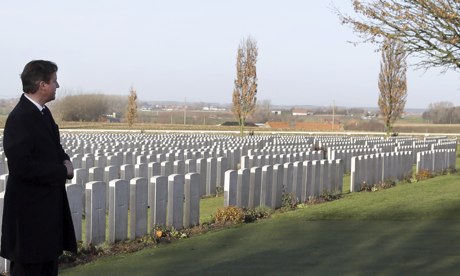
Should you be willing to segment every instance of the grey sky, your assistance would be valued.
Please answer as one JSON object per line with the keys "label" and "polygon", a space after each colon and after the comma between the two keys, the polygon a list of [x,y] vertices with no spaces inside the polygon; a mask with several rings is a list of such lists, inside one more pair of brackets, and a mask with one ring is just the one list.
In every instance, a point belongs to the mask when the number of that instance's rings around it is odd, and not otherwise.
{"label": "grey sky", "polygon": [[[287,0],[282,1],[262,0],[167,0],[159,1],[137,0],[126,1],[110,0],[95,0],[63,1],[55,0],[33,1],[20,0],[10,1],[5,0],[0,3],[0,32],[2,36],[0,47],[1,58],[0,67],[1,98],[11,98],[19,95],[21,91],[19,76],[25,63],[33,59],[46,59],[55,61],[59,65],[58,80],[62,84],[57,94],[94,92],[107,94],[128,95],[131,85],[137,90],[140,100],[173,100],[178,101],[230,103],[235,75],[236,50],[242,39],[250,35],[258,42],[259,58],[257,65],[259,82],[258,99],[269,100],[275,105],[329,105],[333,103],[342,106],[377,106],[377,84],[380,56],[372,45],[352,46],[347,40],[357,41],[357,36],[346,26],[342,26],[330,7],[332,2],[347,12],[351,10],[348,0],[325,1]],[[448,101],[460,106],[460,72],[449,72],[440,75],[440,70],[414,71],[410,69],[408,73],[408,97],[406,107],[423,108],[434,102]]]}

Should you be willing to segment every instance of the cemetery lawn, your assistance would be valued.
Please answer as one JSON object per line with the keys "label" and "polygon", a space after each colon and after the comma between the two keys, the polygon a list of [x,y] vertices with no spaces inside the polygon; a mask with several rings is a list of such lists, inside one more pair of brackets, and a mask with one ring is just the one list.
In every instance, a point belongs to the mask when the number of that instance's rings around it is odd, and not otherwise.
{"label": "cemetery lawn", "polygon": [[[291,212],[275,213],[271,218],[230,228],[213,231],[169,244],[132,253],[103,258],[89,264],[62,270],[60,275],[259,275],[400,275],[405,274],[416,275],[456,275],[460,268],[460,173],[437,177],[416,183],[402,183],[393,188],[376,192],[345,193],[344,197],[336,201],[314,205],[309,205]],[[205,215],[202,214],[202,220],[209,218],[213,208],[222,206],[222,197],[204,199],[211,201]]]}

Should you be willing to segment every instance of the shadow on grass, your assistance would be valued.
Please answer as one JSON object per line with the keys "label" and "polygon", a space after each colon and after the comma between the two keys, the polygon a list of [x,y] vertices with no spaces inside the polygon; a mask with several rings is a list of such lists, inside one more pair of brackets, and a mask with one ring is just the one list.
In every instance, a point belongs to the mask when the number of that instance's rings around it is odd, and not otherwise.
{"label": "shadow on grass", "polygon": [[[213,232],[154,249],[144,250],[134,254],[107,258],[96,263],[63,271],[62,275],[252,275],[368,275],[372,274],[389,275],[409,274],[426,275],[456,275],[460,267],[460,199],[459,203],[443,210],[447,214],[459,214],[459,219],[417,220],[320,220],[313,221],[301,218],[279,217],[222,231]],[[382,209],[379,214],[374,214],[374,218],[379,217],[386,218],[391,217]]]}

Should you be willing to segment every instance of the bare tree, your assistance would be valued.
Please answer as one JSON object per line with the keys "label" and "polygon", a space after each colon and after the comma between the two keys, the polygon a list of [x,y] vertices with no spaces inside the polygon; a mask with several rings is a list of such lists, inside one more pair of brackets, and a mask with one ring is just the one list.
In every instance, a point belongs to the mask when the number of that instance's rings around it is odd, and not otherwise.
{"label": "bare tree", "polygon": [[236,65],[237,73],[236,78],[234,82],[235,86],[233,92],[232,103],[233,101],[232,111],[239,123],[241,136],[244,136],[244,128],[247,117],[253,113],[255,109],[257,98],[256,99],[257,91],[257,80],[256,65],[258,53],[258,49],[256,41],[250,37],[243,39],[238,48]]}
{"label": "bare tree", "polygon": [[404,45],[400,42],[395,40],[387,39],[384,44],[381,55],[382,59],[380,65],[380,70],[378,82],[379,94],[378,104],[380,112],[383,117],[387,135],[389,135],[392,130],[394,122],[402,115],[405,106],[407,94],[407,87],[406,76],[407,66],[405,61],[406,57],[406,53],[404,49]]}
{"label": "bare tree", "polygon": [[430,121],[435,124],[456,124],[460,123],[460,107],[455,107],[452,102],[441,101],[443,102],[432,103],[429,105],[427,110],[423,113],[422,118]]}
{"label": "bare tree", "polygon": [[257,121],[260,122],[266,122],[270,120],[271,115],[271,111],[272,105],[270,100],[263,100],[261,101],[259,100],[256,105],[255,110],[252,116],[252,119]]}
{"label": "bare tree", "polygon": [[385,1],[377,0],[369,1],[351,0],[355,11],[358,15],[354,16],[347,15],[337,11],[343,24],[351,25],[355,31],[359,33],[364,42],[384,43],[385,38],[396,39],[404,44],[408,55],[414,55],[419,57],[420,61],[414,65],[420,68],[441,67],[445,70],[449,69],[460,70],[460,1],[456,0],[389,0]]}
{"label": "bare tree", "polygon": [[132,127],[137,117],[137,95],[136,91],[132,86],[130,89],[130,94],[128,97],[128,103],[126,113],[126,119],[129,127]]}

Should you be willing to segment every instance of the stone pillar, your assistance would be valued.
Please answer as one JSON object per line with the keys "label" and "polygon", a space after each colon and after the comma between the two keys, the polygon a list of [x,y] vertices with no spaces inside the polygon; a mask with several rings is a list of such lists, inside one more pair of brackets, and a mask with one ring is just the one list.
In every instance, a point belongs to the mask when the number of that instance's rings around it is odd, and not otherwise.
{"label": "stone pillar", "polygon": [[285,194],[292,194],[293,192],[293,164],[289,162],[283,164],[284,169],[283,182],[283,190]]}
{"label": "stone pillar", "polygon": [[161,175],[167,176],[167,177],[172,174],[173,174],[173,163],[170,161],[164,161],[162,162],[161,163]]}
{"label": "stone pillar", "polygon": [[106,166],[104,169],[104,180],[102,180],[106,183],[108,183],[112,180],[121,178],[120,177],[120,168],[116,166]]}
{"label": "stone pillar", "polygon": [[83,209],[82,196],[84,193],[83,186],[78,184],[66,184],[66,190],[70,211],[75,232],[75,236],[77,241],[82,241],[82,223]]}
{"label": "stone pillar", "polygon": [[186,228],[193,226],[199,225],[200,213],[200,175],[197,173],[189,173],[185,175],[184,196],[185,194],[184,207],[184,218],[183,222],[184,222],[183,226]]}
{"label": "stone pillar", "polygon": [[107,166],[107,157],[105,156],[99,155],[101,156],[96,156],[95,159],[95,166],[98,167],[103,168]]}
{"label": "stone pillar", "polygon": [[338,159],[334,160],[336,164],[337,175],[336,179],[337,179],[335,190],[339,193],[342,193],[343,191],[343,177],[345,168],[344,161],[343,159]]}
{"label": "stone pillar", "polygon": [[321,192],[320,189],[321,176],[320,178],[321,172],[320,161],[318,160],[314,160],[312,161],[311,162],[311,170],[312,174],[311,179],[311,188],[312,196],[315,197],[319,197]]}
{"label": "stone pillar", "polygon": [[94,167],[94,156],[91,154],[85,154],[82,159],[82,168],[88,169],[92,167]]}
{"label": "stone pillar", "polygon": [[258,167],[252,167],[250,170],[250,178],[249,193],[248,204],[248,208],[253,208],[258,206],[260,202],[261,177],[262,173],[262,168]]}
{"label": "stone pillar", "polygon": [[135,177],[134,170],[134,165],[130,164],[124,164],[120,166],[120,173],[121,177],[119,178],[124,179],[130,181],[131,179]]}
{"label": "stone pillar", "polygon": [[238,169],[237,189],[237,193],[236,206],[244,208],[244,207],[248,207],[249,195],[250,169],[240,169],[239,171]]}
{"label": "stone pillar", "polygon": [[[0,273],[5,273],[9,272],[9,264],[10,266],[9,260],[5,259],[0,257]],[[2,222],[4,207],[4,191],[3,191],[1,192],[0,193],[0,229],[2,228]],[[1,234],[2,234],[0,230],[0,237],[1,239]]]}
{"label": "stone pillar", "polygon": [[197,168],[197,173],[199,173],[201,175],[200,180],[201,178],[200,192],[200,196],[202,196],[206,194],[206,184],[207,168],[207,164],[206,159],[202,158],[200,158],[196,160]]}
{"label": "stone pillar", "polygon": [[133,157],[132,152],[128,151],[124,152],[123,153],[123,163],[126,164],[131,164],[135,163],[133,161]]}
{"label": "stone pillar", "polygon": [[301,201],[302,194],[301,196],[302,190],[302,183],[303,165],[301,161],[294,161],[293,166],[293,179],[292,192],[294,195],[297,202]]}
{"label": "stone pillar", "polygon": [[303,203],[308,201],[310,196],[314,196],[314,194],[312,190],[312,161],[306,160],[307,161],[303,161],[302,181],[301,192],[301,202],[304,202]]}
{"label": "stone pillar", "polygon": [[241,156],[240,165],[241,163],[241,168],[245,168],[249,169],[250,168],[249,163],[249,156],[245,155],[243,156]]}
{"label": "stone pillar", "polygon": [[330,192],[329,187],[329,167],[328,160],[322,159],[324,160],[320,160],[320,168],[321,166],[320,173],[320,195],[325,193]]}
{"label": "stone pillar", "polygon": [[148,179],[151,179],[152,177],[161,175],[161,163],[157,162],[152,162],[148,163]]}
{"label": "stone pillar", "polygon": [[105,242],[106,236],[106,186],[104,182],[98,181],[94,181],[86,184],[86,205],[85,213],[86,227],[86,245],[92,244],[97,245]]}
{"label": "stone pillar", "polygon": [[216,194],[216,190],[217,172],[217,159],[214,157],[209,157],[211,158],[207,158],[206,180],[206,195],[212,195]]}
{"label": "stone pillar", "polygon": [[130,180],[130,198],[129,202],[130,216],[130,239],[133,239],[144,236],[147,232],[147,219],[148,197],[148,182],[147,178],[136,177]]}
{"label": "stone pillar", "polygon": [[185,180],[184,175],[173,174],[168,177],[168,196],[166,224],[167,226],[171,226],[177,229],[182,229],[183,225],[184,209],[184,186]]}
{"label": "stone pillar", "polygon": [[84,187],[88,181],[88,170],[86,169],[80,168],[78,169],[74,169],[74,178],[73,178],[71,183],[74,184],[78,184]]}
{"label": "stone pillar", "polygon": [[185,161],[185,173],[193,173],[197,172],[196,160],[194,159],[188,159],[186,160]]}
{"label": "stone pillar", "polygon": [[176,174],[185,174],[185,162],[182,160],[175,160],[173,163],[173,173]]}
{"label": "stone pillar", "polygon": [[228,170],[225,172],[224,189],[224,206],[236,206],[237,202],[237,189],[238,175],[237,171],[233,170]]}
{"label": "stone pillar", "polygon": [[8,178],[9,174],[3,174],[1,175],[0,176],[0,192],[3,192],[6,188]]}
{"label": "stone pillar", "polygon": [[79,155],[75,155],[71,157],[70,160],[72,162],[74,169],[81,168],[82,168],[82,157]]}
{"label": "stone pillar", "polygon": [[267,165],[262,167],[262,174],[260,200],[260,205],[264,205],[269,207],[271,203],[272,194],[273,176],[273,166]]}
{"label": "stone pillar", "polygon": [[166,155],[163,153],[158,153],[156,156],[156,162],[162,163],[162,162],[166,161]]}
{"label": "stone pillar", "polygon": [[100,167],[93,167],[89,168],[89,181],[104,181],[104,168]]}
{"label": "stone pillar", "polygon": [[113,243],[127,239],[128,233],[128,218],[129,196],[129,184],[127,180],[121,179],[117,179],[109,181],[109,226],[108,230],[109,234],[109,243]]}
{"label": "stone pillar", "polygon": [[162,225],[166,225],[167,204],[168,192],[168,178],[165,176],[153,176],[149,184],[149,196],[150,216],[149,229],[152,229],[155,224]]}
{"label": "stone pillar", "polygon": [[227,158],[225,157],[218,157],[217,160],[217,172],[216,187],[221,187],[223,190],[224,183],[225,173],[227,166],[228,168],[227,162]]}
{"label": "stone pillar", "polygon": [[[138,163],[134,165],[135,175],[135,177],[140,177],[149,179],[148,178],[148,164],[146,163]],[[140,157],[142,156],[137,156]]]}
{"label": "stone pillar", "polygon": [[272,196],[271,207],[274,208],[280,208],[282,205],[282,200],[283,182],[284,174],[283,176],[284,168],[282,164],[276,164],[274,165],[273,166],[273,183]]}

